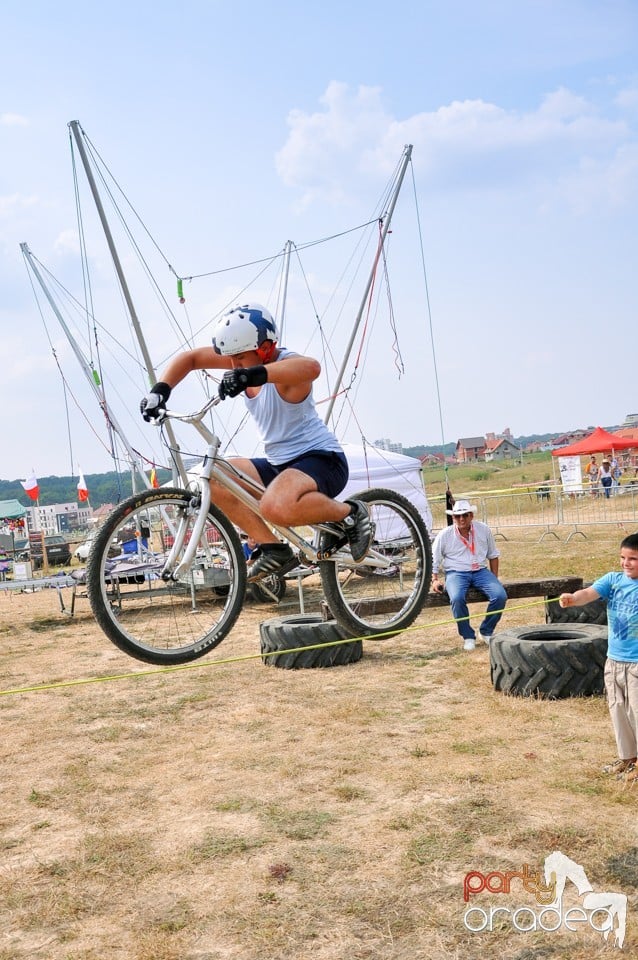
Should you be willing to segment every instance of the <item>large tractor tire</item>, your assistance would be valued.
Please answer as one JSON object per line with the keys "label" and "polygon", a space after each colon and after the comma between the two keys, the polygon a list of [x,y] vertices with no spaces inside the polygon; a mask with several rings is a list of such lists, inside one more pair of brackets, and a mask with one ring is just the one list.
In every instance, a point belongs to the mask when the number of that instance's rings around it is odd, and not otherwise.
{"label": "large tractor tire", "polygon": [[604,666],[607,654],[607,629],[601,626],[587,625],[568,627],[545,625],[504,630],[494,635],[490,644],[490,665],[492,682],[495,690],[518,696],[554,699],[578,696],[601,695],[604,691]]}
{"label": "large tractor tire", "polygon": [[[261,623],[260,630],[262,660],[267,665],[287,669],[297,669],[340,666],[356,662],[362,658],[363,650],[362,640],[354,640],[349,643],[334,643],[347,639],[348,635],[334,620],[325,621],[318,615],[299,614],[290,616],[269,619]],[[315,649],[303,649],[322,644],[333,644]]]}
{"label": "large tractor tire", "polygon": [[546,623],[566,623],[595,624],[603,626],[607,624],[607,602],[602,598],[581,606],[561,608],[556,598],[552,597],[546,597],[545,610]]}

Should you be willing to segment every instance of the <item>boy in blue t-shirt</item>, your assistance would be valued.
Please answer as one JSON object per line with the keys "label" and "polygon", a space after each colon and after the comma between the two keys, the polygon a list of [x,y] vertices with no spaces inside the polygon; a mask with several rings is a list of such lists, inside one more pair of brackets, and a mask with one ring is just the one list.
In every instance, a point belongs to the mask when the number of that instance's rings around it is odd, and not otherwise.
{"label": "boy in blue t-shirt", "polygon": [[608,653],[604,674],[608,704],[620,759],[603,767],[604,772],[616,774],[627,782],[638,782],[638,534],[630,534],[620,544],[620,564],[623,572],[609,572],[589,586],[572,594],[566,592],[559,597],[560,607],[579,606],[600,598],[607,600],[608,634]]}

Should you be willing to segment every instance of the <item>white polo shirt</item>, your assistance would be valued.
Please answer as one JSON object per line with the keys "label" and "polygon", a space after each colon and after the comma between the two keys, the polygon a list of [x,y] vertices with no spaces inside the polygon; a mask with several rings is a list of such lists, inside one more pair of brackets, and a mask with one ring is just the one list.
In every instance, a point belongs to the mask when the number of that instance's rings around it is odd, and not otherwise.
{"label": "white polo shirt", "polygon": [[497,547],[491,530],[487,525],[479,521],[474,520],[471,524],[469,541],[474,547],[473,553],[467,542],[462,539],[455,524],[447,526],[436,536],[433,545],[433,572],[437,573],[441,568],[446,572],[450,570],[468,572],[478,568],[484,568],[488,566],[488,560],[500,557],[500,552]]}

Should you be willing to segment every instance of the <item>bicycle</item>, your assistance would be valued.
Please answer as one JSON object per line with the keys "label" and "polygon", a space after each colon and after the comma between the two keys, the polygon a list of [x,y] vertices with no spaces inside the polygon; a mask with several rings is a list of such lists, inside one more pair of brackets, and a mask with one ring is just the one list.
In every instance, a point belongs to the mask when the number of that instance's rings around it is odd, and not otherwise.
{"label": "bicycle", "polygon": [[[210,478],[225,486],[260,517],[259,500],[265,488],[231,464],[220,453],[221,440],[201,420],[220,399],[215,396],[194,414],[165,411],[159,421],[173,419],[194,426],[207,443],[196,480],[185,488],[147,489],[118,504],[103,524],[92,546],[87,565],[87,592],[95,619],[108,638],[121,650],[141,661],[157,664],[180,664],[204,656],[226,637],[241,612],[247,589],[247,567],[239,535],[231,520],[211,501]],[[393,636],[414,622],[426,602],[431,581],[432,559],[429,535],[420,513],[407,498],[389,489],[369,489],[354,495],[368,505],[374,530],[372,547],[363,562],[353,562],[344,532],[333,523],[318,523],[302,529],[271,525],[272,529],[298,551],[299,565],[316,565],[327,606],[336,622],[352,636]],[[113,542],[121,543],[122,552],[113,559]]]}

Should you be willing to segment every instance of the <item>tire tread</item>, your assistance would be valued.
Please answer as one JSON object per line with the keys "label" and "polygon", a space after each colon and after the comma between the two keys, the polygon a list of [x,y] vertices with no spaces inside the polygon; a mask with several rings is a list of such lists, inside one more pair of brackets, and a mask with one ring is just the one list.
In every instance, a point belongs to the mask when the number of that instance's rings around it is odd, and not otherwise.
{"label": "tire tread", "polygon": [[[306,669],[347,665],[359,661],[363,655],[362,640],[354,640],[350,643],[334,643],[350,636],[333,620],[325,621],[318,615],[299,614],[286,617],[273,618],[262,622],[260,626],[260,635],[262,659],[265,665],[288,669]],[[330,644],[336,645],[307,650],[299,649],[307,645]]]}
{"label": "tire tread", "polygon": [[546,625],[538,627],[512,628],[495,634],[490,644],[490,666],[492,682],[495,690],[523,697],[535,696],[552,699],[580,696],[601,695],[604,691],[604,666],[607,654],[607,631],[605,627],[589,625],[568,628]]}

